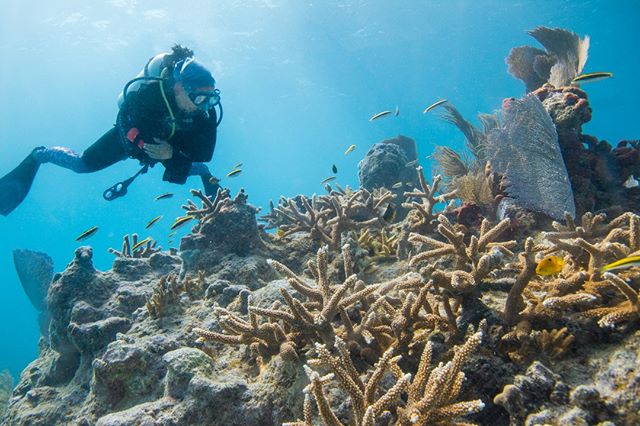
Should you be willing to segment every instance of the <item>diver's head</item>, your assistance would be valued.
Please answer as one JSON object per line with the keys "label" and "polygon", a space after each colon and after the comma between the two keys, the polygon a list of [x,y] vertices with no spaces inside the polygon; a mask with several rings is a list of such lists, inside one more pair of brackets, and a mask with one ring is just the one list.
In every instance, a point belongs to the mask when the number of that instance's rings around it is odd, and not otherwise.
{"label": "diver's head", "polygon": [[201,110],[206,111],[213,107],[219,100],[219,93],[215,87],[215,80],[209,70],[199,62],[192,58],[189,58],[184,60],[177,62],[173,71],[173,77],[175,82],[174,91],[178,105],[183,110],[187,112],[193,112],[197,110]]}

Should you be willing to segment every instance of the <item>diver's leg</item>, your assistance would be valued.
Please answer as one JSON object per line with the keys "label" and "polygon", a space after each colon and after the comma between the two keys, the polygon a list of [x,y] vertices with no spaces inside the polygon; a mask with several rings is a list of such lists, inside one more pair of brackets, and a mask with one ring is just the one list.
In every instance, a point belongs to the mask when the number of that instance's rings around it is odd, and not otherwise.
{"label": "diver's leg", "polygon": [[126,159],[127,155],[121,143],[118,131],[115,127],[106,133],[80,155],[68,148],[64,147],[39,147],[34,150],[32,155],[39,164],[47,163],[51,163],[78,173],[89,173],[101,170],[119,161]]}
{"label": "diver's leg", "polygon": [[219,189],[222,189],[209,170],[208,166],[204,163],[192,163],[191,167],[188,174],[190,176],[200,176],[204,187],[205,193],[208,197],[215,197]]}

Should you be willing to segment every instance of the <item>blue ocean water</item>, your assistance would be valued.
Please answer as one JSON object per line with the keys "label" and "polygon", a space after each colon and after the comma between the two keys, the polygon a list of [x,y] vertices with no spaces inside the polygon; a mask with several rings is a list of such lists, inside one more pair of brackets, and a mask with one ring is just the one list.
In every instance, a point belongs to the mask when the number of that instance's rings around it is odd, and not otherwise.
{"label": "blue ocean water", "polygon": [[[640,67],[638,26],[639,1],[496,1],[234,0],[209,1],[115,0],[89,2],[77,0],[3,0],[0,22],[0,175],[10,171],[36,146],[64,145],[81,152],[113,125],[117,111],[116,99],[124,84],[137,74],[150,56],[169,49],[176,42],[191,47],[201,61],[213,70],[221,93],[225,112],[211,169],[234,193],[245,187],[252,203],[267,210],[269,199],[323,191],[319,181],[330,175],[333,163],[337,166],[339,184],[357,186],[357,163],[373,143],[400,134],[416,139],[421,164],[430,171],[429,157],[437,144],[462,149],[464,137],[434,114],[422,115],[422,110],[437,99],[447,98],[468,118],[500,108],[502,99],[524,95],[524,85],[507,73],[504,59],[513,46],[537,44],[525,31],[540,25],[565,28],[592,37],[586,71],[612,71],[615,78],[584,86],[595,114],[583,131],[611,142],[639,137],[637,71]],[[161,165],[135,181],[126,197],[108,203],[101,198],[104,189],[138,171],[137,161],[127,160],[99,173],[80,175],[48,165],[42,166],[27,200],[8,217],[0,217],[0,339],[0,369],[8,368],[15,376],[37,355],[36,313],[23,292],[13,267],[12,249],[25,248],[49,253],[60,272],[73,257],[77,234],[96,224],[101,230],[85,244],[93,246],[95,266],[109,270],[113,257],[106,249],[120,247],[125,233],[149,234],[167,248],[168,228],[189,195],[187,189],[201,185],[196,177],[182,187],[161,182]],[[374,113],[399,106],[400,116],[367,121]],[[244,172],[232,179],[223,178],[240,161]],[[147,233],[143,225],[159,214],[164,218]],[[176,195],[173,199],[154,202],[154,196],[169,191]],[[358,148],[346,157],[344,150],[353,143]]]}

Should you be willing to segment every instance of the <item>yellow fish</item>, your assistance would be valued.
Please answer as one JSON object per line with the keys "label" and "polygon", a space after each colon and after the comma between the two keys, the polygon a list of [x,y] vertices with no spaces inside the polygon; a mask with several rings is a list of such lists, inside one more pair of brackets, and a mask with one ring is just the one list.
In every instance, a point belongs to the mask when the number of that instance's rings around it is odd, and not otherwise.
{"label": "yellow fish", "polygon": [[357,145],[354,144],[350,145],[347,149],[344,154],[346,155],[350,153],[354,150],[355,150],[356,146]]}
{"label": "yellow fish", "polygon": [[151,238],[149,237],[146,238],[136,243],[131,249],[132,253],[134,251],[145,244],[151,241]]}
{"label": "yellow fish", "polygon": [[227,177],[232,177],[236,176],[240,174],[242,170],[240,169],[235,168],[227,174]]}
{"label": "yellow fish", "polygon": [[449,101],[446,99],[441,99],[443,100],[438,100],[438,101],[428,106],[423,112],[423,114],[425,114],[429,112],[439,106]]}
{"label": "yellow fish", "polygon": [[373,115],[369,120],[371,122],[377,119],[387,115],[391,113],[392,112],[388,110],[384,110],[386,111],[383,111]]}
{"label": "yellow fish", "polygon": [[606,265],[600,268],[600,272],[605,272],[614,270],[625,269],[630,268],[636,266],[640,266],[640,256],[629,256],[614,262]]}
{"label": "yellow fish", "polygon": [[177,229],[182,226],[184,225],[191,220],[194,219],[192,216],[184,216],[176,219],[170,229],[173,230]]}
{"label": "yellow fish", "polygon": [[564,265],[564,260],[554,255],[548,256],[541,260],[537,265],[536,269],[536,273],[543,276],[553,275],[559,273],[563,269]]}
{"label": "yellow fish", "polygon": [[87,239],[95,234],[98,230],[98,226],[94,226],[81,233],[76,239],[76,241],[81,241]]}
{"label": "yellow fish", "polygon": [[148,229],[161,219],[164,216],[160,215],[156,217],[149,221],[145,227],[145,229]]}
{"label": "yellow fish", "polygon": [[240,169],[238,168],[242,167],[243,163],[238,163],[232,168],[235,169]]}
{"label": "yellow fish", "polygon": [[280,228],[278,228],[276,232],[276,235],[280,238],[282,238],[284,236],[285,232]]}

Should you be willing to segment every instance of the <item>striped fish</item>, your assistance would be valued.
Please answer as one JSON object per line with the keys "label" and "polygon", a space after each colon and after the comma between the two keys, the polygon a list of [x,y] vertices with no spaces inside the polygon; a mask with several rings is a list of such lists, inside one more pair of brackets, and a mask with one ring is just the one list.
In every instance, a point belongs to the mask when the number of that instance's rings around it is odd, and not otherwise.
{"label": "striped fish", "polygon": [[571,82],[573,84],[580,84],[589,82],[593,82],[605,79],[612,78],[614,73],[608,72],[594,72],[592,73],[588,73],[579,75],[574,78]]}
{"label": "striped fish", "polygon": [[132,252],[139,248],[140,247],[151,241],[151,238],[149,237],[146,238],[136,243],[131,249]]}
{"label": "striped fish", "polygon": [[78,241],[82,241],[89,238],[95,234],[98,230],[98,226],[93,226],[80,234],[75,240]]}
{"label": "striped fish", "polygon": [[633,267],[640,266],[640,256],[629,256],[624,258],[606,265],[600,268],[600,272],[605,272],[615,270],[627,269]]}

